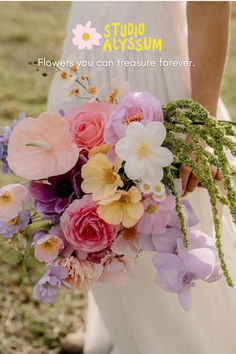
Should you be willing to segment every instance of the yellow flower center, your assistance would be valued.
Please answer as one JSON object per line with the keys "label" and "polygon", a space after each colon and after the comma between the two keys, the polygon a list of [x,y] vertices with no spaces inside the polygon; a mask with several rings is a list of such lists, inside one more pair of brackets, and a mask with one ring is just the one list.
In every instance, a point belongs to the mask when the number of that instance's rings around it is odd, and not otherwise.
{"label": "yellow flower center", "polygon": [[82,38],[83,38],[84,41],[88,41],[90,37],[89,33],[84,33]]}
{"label": "yellow flower center", "polygon": [[127,125],[128,125],[132,122],[139,122],[143,120],[143,116],[142,112],[138,112],[136,113],[125,118],[124,118],[122,122]]}
{"label": "yellow flower center", "polygon": [[150,147],[146,142],[142,142],[139,146],[137,150],[138,155],[140,158],[144,158],[147,157],[150,152]]}
{"label": "yellow flower center", "polygon": [[144,190],[146,191],[150,190],[150,185],[148,184],[144,184],[143,187]]}
{"label": "yellow flower center", "polygon": [[161,186],[160,185],[156,185],[155,188],[155,192],[159,193],[161,190]]}
{"label": "yellow flower center", "polygon": [[154,214],[156,212],[157,208],[155,205],[151,204],[149,206],[148,204],[147,211],[149,214]]}
{"label": "yellow flower center", "polygon": [[53,248],[54,250],[55,245],[55,241],[54,241],[51,239],[48,240],[41,244],[41,248],[45,251],[50,252]]}
{"label": "yellow flower center", "polygon": [[17,224],[19,220],[18,216],[14,218],[7,222],[8,225],[11,226],[16,225]]}
{"label": "yellow flower center", "polygon": [[11,203],[13,199],[10,193],[9,192],[5,192],[4,194],[0,196],[0,200],[1,204],[7,204]]}
{"label": "yellow flower center", "polygon": [[104,173],[104,180],[105,184],[113,184],[116,180],[116,176],[115,172],[111,169],[106,169]]}
{"label": "yellow flower center", "polygon": [[119,203],[122,205],[131,203],[130,202],[130,196],[127,194],[122,194],[119,200]]}
{"label": "yellow flower center", "polygon": [[122,235],[125,240],[132,240],[136,239],[137,234],[137,230],[135,226],[134,227],[128,228],[123,228],[123,230]]}

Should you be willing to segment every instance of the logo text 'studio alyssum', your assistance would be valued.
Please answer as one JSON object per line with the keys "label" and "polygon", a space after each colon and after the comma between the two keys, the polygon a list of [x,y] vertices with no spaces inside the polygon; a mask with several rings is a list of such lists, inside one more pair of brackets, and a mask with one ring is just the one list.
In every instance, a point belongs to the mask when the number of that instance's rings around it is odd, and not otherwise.
{"label": "logo text 'studio alyssum'", "polygon": [[150,37],[145,36],[145,27],[144,23],[134,24],[133,23],[123,24],[116,22],[108,24],[104,27],[104,32],[103,37],[104,35],[105,41],[103,47],[103,51],[108,51],[119,50],[123,52],[128,49],[129,50],[133,50],[140,51],[144,50],[157,51],[161,52],[162,48],[162,39],[160,38],[158,39]]}

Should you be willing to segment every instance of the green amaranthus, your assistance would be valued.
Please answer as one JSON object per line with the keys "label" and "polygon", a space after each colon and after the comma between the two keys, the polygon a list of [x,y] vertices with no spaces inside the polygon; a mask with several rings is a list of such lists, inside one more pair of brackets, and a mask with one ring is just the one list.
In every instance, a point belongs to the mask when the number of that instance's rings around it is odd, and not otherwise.
{"label": "green amaranthus", "polygon": [[[223,272],[229,286],[233,286],[233,282],[228,271],[223,252],[221,238],[221,222],[217,208],[218,203],[228,206],[234,223],[236,226],[236,194],[233,185],[232,177],[236,177],[236,169],[231,167],[226,155],[226,150],[230,151],[233,156],[236,156],[236,144],[232,138],[236,138],[236,133],[233,126],[234,123],[226,121],[218,121],[213,117],[211,117],[208,111],[199,104],[191,100],[185,99],[170,102],[162,107],[164,115],[164,123],[168,133],[165,140],[165,146],[170,149],[175,157],[175,162],[184,163],[189,167],[198,178],[201,184],[207,189],[212,209],[213,220],[215,229],[216,244]],[[176,197],[176,209],[180,219],[184,242],[185,246],[188,247],[188,243],[187,230],[182,210],[180,205],[180,201],[175,188],[174,179],[169,168],[167,175],[167,182],[172,192]],[[214,181],[211,175],[211,165],[216,166],[223,177],[224,193],[222,193]],[[175,133],[189,134],[192,138],[191,143],[188,144]],[[206,146],[210,147],[214,152],[211,156],[206,150]],[[192,154],[198,157],[198,163],[192,158]]]}

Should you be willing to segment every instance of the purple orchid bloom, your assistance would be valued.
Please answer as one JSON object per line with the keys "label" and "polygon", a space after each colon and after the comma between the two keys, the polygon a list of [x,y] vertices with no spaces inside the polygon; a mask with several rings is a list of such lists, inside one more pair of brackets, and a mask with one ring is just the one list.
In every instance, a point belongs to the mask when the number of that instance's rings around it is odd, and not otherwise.
{"label": "purple orchid bloom", "polygon": [[13,219],[8,222],[0,221],[0,235],[5,238],[12,238],[12,236],[20,230],[25,228],[30,222],[31,218],[30,212],[26,210],[27,211],[20,211],[17,217]]}
{"label": "purple orchid bloom", "polygon": [[55,300],[56,294],[57,296],[58,289],[62,288],[63,285],[68,288],[72,288],[71,287],[64,279],[66,279],[68,275],[67,271],[64,267],[60,266],[49,266],[47,271],[38,282],[35,286],[33,290],[33,298],[36,300],[43,302],[45,304],[52,304]]}
{"label": "purple orchid bloom", "polygon": [[169,247],[174,253],[161,252],[155,255],[152,262],[157,270],[155,281],[160,287],[169,292],[177,293],[182,307],[186,310],[191,310],[191,289],[194,285],[194,281],[200,279],[207,281],[215,281],[219,279],[222,273],[219,262],[216,249],[214,244],[214,240],[200,231],[196,230],[190,230],[188,234],[190,245],[188,249],[185,248],[181,237],[176,237],[176,249],[173,248],[173,239],[169,239],[170,243]]}
{"label": "purple orchid bloom", "polygon": [[8,165],[7,158],[8,145],[9,139],[13,130],[18,123],[22,121],[25,117],[25,113],[20,113],[19,118],[14,120],[12,123],[11,127],[0,127],[0,130],[1,128],[3,134],[0,135],[0,160],[2,164],[2,172],[5,174],[10,173],[11,171]]}
{"label": "purple orchid bloom", "polygon": [[75,198],[81,198],[82,194],[81,188],[80,188],[82,180],[81,173],[81,167],[85,164],[87,160],[85,156],[81,155],[77,163],[70,171],[65,174],[48,178],[48,183],[44,183],[40,181],[35,181],[31,182],[29,189],[30,194],[35,200],[35,207],[38,212],[48,215],[53,214],[58,214],[62,213]]}

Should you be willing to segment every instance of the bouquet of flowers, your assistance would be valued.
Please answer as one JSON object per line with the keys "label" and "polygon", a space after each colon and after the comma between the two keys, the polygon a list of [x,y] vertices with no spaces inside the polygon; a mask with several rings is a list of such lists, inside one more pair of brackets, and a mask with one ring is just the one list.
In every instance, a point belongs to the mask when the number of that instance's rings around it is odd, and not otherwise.
{"label": "bouquet of flowers", "polygon": [[[31,252],[38,262],[36,266],[47,264],[47,271],[34,287],[33,298],[47,304],[53,304],[58,288],[85,287],[95,282],[100,283],[111,281],[118,285],[124,286],[133,272],[136,259],[142,251],[154,251],[153,264],[157,271],[155,279],[156,284],[168,292],[177,293],[181,304],[185,310],[191,309],[191,288],[197,280],[212,282],[219,280],[223,273],[229,285],[233,286],[226,264],[221,242],[220,224],[217,203],[227,205],[236,224],[236,197],[233,182],[236,170],[228,161],[227,152],[236,157],[235,131],[232,123],[215,120],[200,104],[187,99],[174,101],[162,106],[149,92],[129,92],[128,83],[118,78],[112,80],[110,93],[104,99],[99,98],[102,91],[90,85],[89,74],[80,78],[75,66],[70,73],[59,71],[60,78],[71,81],[73,86],[68,95],[89,99],[88,103],[71,108],[68,112],[44,112],[36,118],[29,118],[22,115],[9,127],[5,127],[0,138],[0,154],[3,172],[12,172],[20,178],[20,182],[0,187],[0,234],[12,248],[3,259],[13,264],[23,264]],[[195,228],[198,218],[189,202],[182,198],[181,181],[178,177],[180,163],[185,163],[199,179],[209,194],[215,228],[215,239]],[[211,164],[218,168],[223,178],[224,190],[220,191],[212,178],[210,170]],[[192,135],[191,143],[186,143],[179,133]]]}

